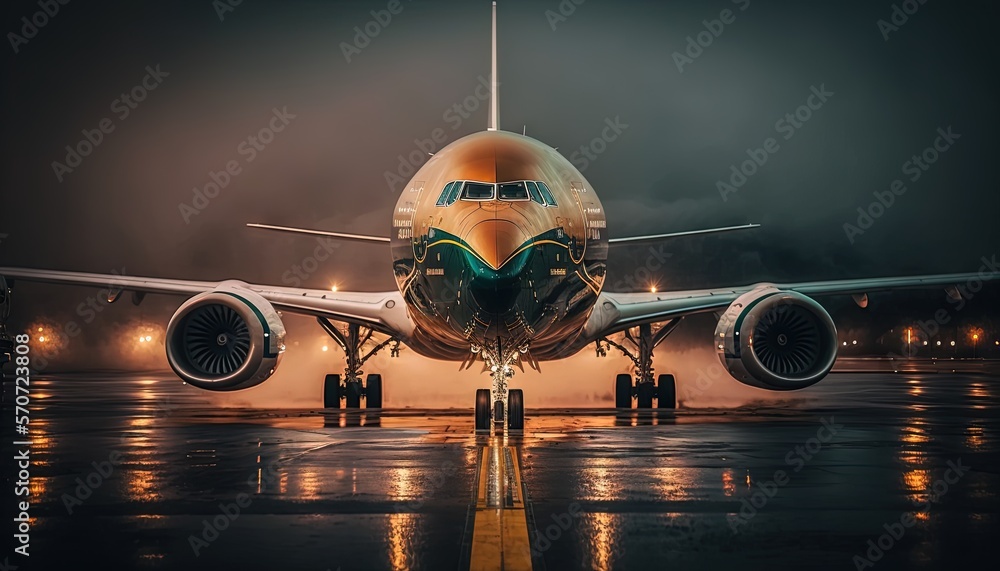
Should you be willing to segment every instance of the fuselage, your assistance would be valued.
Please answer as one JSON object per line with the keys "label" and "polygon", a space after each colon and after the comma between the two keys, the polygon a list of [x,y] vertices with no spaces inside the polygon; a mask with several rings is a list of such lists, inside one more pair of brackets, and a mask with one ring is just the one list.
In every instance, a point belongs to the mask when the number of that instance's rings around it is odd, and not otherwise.
{"label": "fuselage", "polygon": [[562,357],[572,351],[605,281],[608,246],[605,213],[596,193],[579,170],[554,149],[530,137],[502,131],[485,131],[464,137],[438,152],[416,173],[400,196],[392,221],[392,252],[395,278],[417,327],[409,345],[425,356],[461,360],[473,349],[499,347],[501,351],[530,351],[533,358],[541,360]]}

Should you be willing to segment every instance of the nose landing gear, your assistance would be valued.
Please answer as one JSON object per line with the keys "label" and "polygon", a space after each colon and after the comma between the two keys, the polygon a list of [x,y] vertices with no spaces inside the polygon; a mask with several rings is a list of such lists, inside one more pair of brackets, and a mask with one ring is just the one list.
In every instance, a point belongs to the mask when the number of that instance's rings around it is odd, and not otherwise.
{"label": "nose landing gear", "polygon": [[505,355],[499,347],[495,350],[479,350],[488,365],[493,383],[492,389],[478,389],[476,395],[475,422],[475,430],[477,434],[488,434],[493,431],[498,434],[523,432],[524,426],[524,414],[523,391],[519,389],[509,389],[507,381],[515,375],[511,365],[525,350],[514,350]]}

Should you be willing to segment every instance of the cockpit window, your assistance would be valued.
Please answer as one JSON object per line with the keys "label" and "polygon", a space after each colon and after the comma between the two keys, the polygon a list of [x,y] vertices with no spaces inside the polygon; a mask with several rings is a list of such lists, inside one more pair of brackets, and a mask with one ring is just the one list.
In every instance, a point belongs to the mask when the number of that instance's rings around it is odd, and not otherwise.
{"label": "cockpit window", "polygon": [[446,201],[445,206],[449,206],[455,203],[459,196],[461,189],[462,185],[462,181],[456,181],[449,194]]}
{"label": "cockpit window", "polygon": [[517,201],[531,201],[543,206],[556,206],[555,199],[546,184],[540,181],[514,181],[495,184],[461,180],[447,183],[436,201],[436,207],[446,207],[452,205],[459,199],[469,201],[483,201],[498,200],[510,202]]}
{"label": "cockpit window", "polygon": [[545,201],[547,206],[557,206],[557,204],[551,193],[549,189],[544,182],[537,181],[537,185],[540,193]]}
{"label": "cockpit window", "polygon": [[525,182],[521,181],[516,182],[502,183],[498,185],[499,189],[498,194],[500,200],[517,201],[525,201],[529,200],[528,192],[526,188]]}
{"label": "cockpit window", "polygon": [[464,188],[462,195],[463,200],[483,201],[488,200],[492,200],[494,196],[495,185],[491,184],[471,182],[466,182]]}
{"label": "cockpit window", "polygon": [[536,183],[531,181],[526,181],[527,190],[532,201],[544,206],[545,203],[540,194]]}
{"label": "cockpit window", "polygon": [[454,187],[462,183],[459,181],[455,181],[447,184],[444,188],[435,205],[441,207],[450,204],[448,200],[451,194]]}

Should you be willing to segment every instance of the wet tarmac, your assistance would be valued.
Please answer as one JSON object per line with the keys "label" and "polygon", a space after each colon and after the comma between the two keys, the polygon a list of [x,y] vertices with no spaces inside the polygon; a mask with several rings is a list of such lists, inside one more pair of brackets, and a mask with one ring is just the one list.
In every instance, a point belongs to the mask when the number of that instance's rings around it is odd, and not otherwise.
{"label": "wet tarmac", "polygon": [[[16,540],[0,556],[21,569],[295,569],[312,570],[489,568],[497,548],[509,569],[531,565],[536,569],[941,569],[992,560],[1000,525],[1000,470],[998,406],[1000,375],[940,372],[935,374],[837,373],[790,403],[726,410],[615,413],[613,409],[528,410],[524,437],[475,437],[471,410],[354,412],[214,409],[200,393],[165,374],[96,374],[38,377],[31,382],[30,558],[15,554]],[[3,408],[7,538],[14,532],[16,466],[9,460],[26,447],[14,445],[10,383]]]}

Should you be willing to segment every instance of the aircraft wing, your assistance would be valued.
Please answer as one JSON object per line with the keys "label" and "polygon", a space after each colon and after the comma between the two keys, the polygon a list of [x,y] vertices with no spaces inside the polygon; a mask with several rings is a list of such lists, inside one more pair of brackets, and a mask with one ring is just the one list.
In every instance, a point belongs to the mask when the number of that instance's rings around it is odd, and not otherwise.
{"label": "aircraft wing", "polygon": [[15,281],[27,281],[68,285],[101,287],[110,302],[116,300],[123,292],[167,294],[189,296],[213,290],[222,285],[249,290],[258,294],[270,302],[278,311],[328,318],[333,320],[360,324],[406,340],[413,330],[402,296],[397,292],[342,292],[252,284],[235,280],[217,282],[180,280],[112,274],[100,274],[21,268],[0,267],[0,274],[9,284]]}
{"label": "aircraft wing", "polygon": [[585,339],[596,339],[641,324],[665,321],[686,315],[720,310],[726,308],[739,296],[762,286],[768,286],[783,290],[788,290],[811,296],[843,295],[850,294],[861,296],[874,292],[937,287],[943,287],[950,297],[961,296],[959,285],[983,282],[1000,279],[1000,267],[984,259],[985,264],[978,273],[942,274],[937,275],[820,281],[782,284],[761,283],[730,288],[678,291],[631,293],[601,293],[594,310],[584,329]]}

